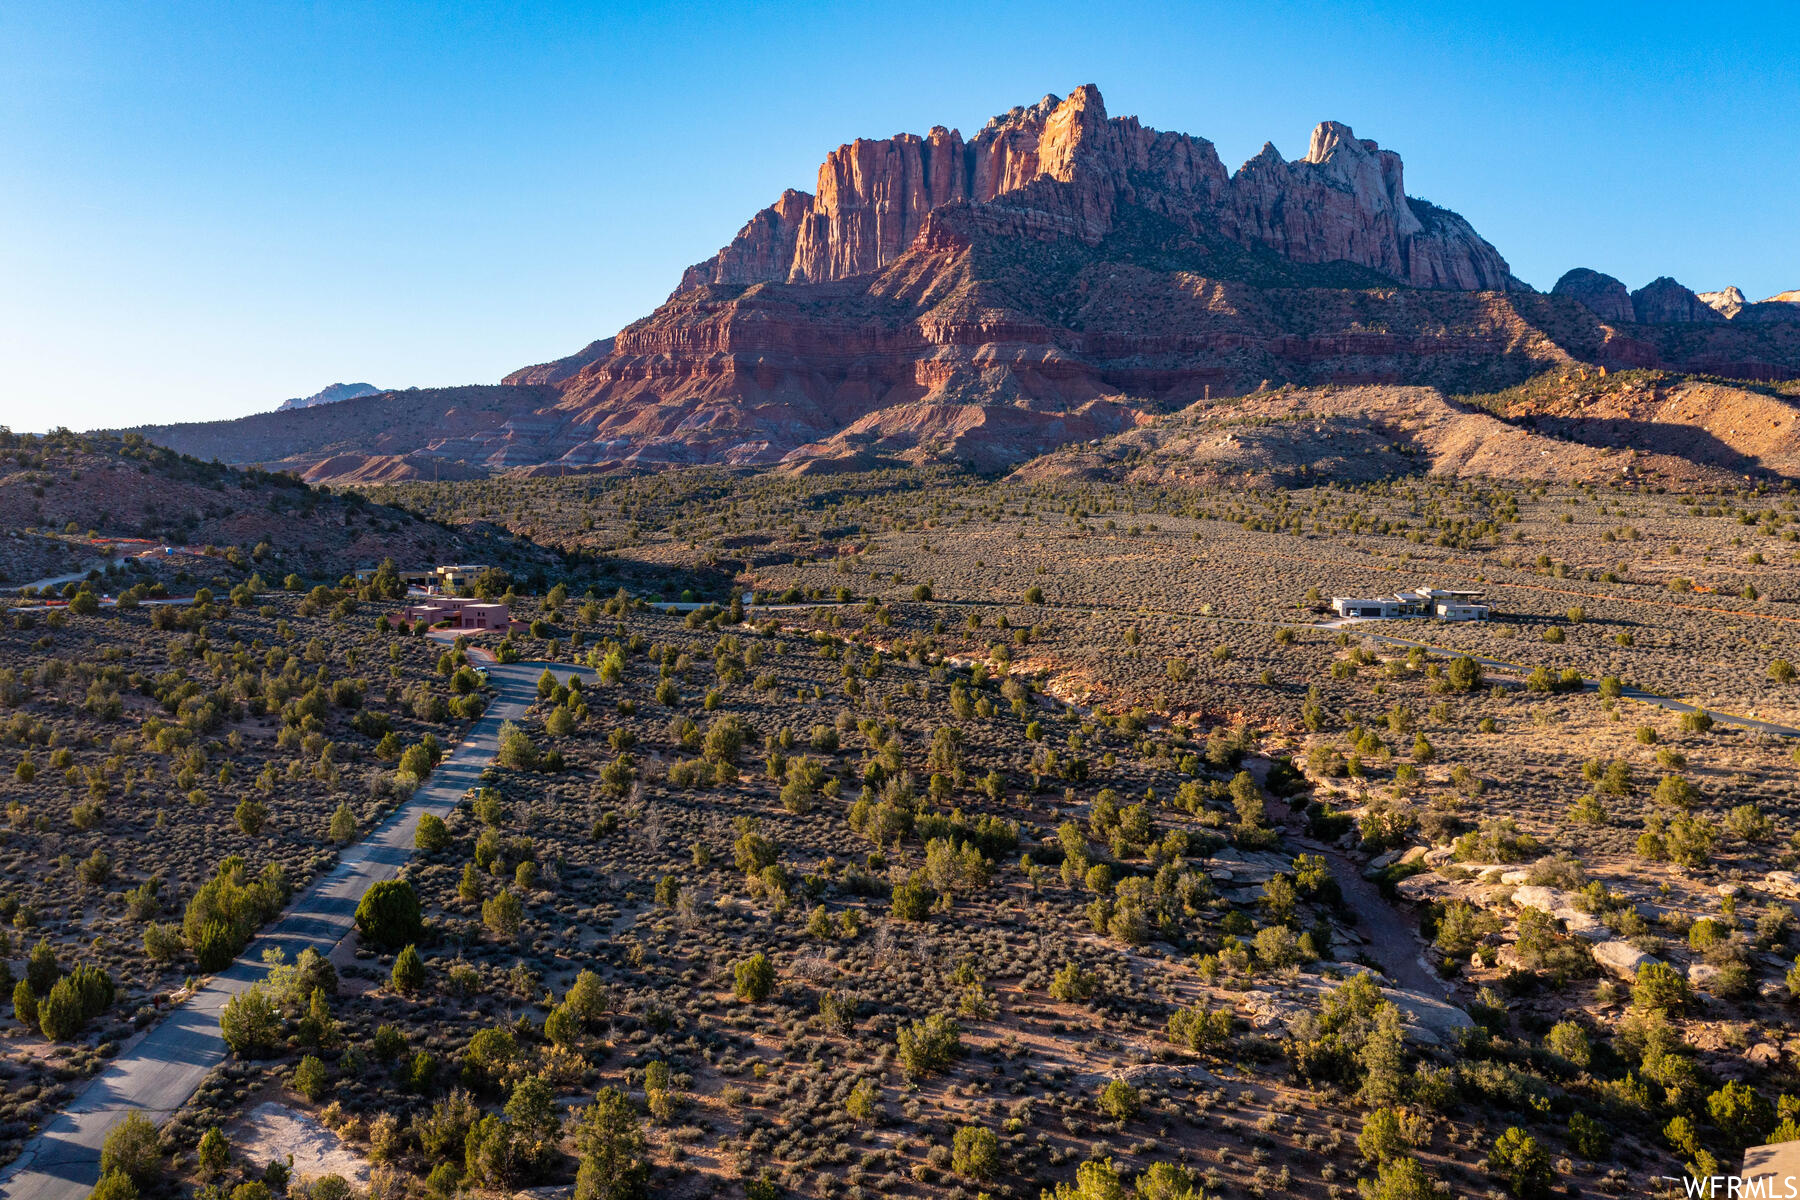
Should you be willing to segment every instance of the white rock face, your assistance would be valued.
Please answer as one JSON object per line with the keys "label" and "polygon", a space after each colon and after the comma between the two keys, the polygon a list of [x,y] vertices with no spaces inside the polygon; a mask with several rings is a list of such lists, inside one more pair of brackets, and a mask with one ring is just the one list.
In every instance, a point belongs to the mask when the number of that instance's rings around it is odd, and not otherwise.
{"label": "white rock face", "polygon": [[1739,288],[1734,285],[1717,291],[1697,293],[1699,299],[1727,318],[1732,317],[1748,303],[1745,296]]}

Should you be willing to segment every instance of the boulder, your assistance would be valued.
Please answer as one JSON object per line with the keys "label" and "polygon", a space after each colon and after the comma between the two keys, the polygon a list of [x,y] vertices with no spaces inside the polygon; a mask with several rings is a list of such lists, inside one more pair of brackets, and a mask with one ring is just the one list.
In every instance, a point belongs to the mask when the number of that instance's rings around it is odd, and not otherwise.
{"label": "boulder", "polygon": [[1717,979],[1720,974],[1720,968],[1704,962],[1694,962],[1689,965],[1686,972],[1689,983],[1695,988],[1701,990],[1707,990],[1713,981]]}
{"label": "boulder", "polygon": [[1567,932],[1584,940],[1596,942],[1609,940],[1613,936],[1611,931],[1602,921],[1590,914],[1571,908],[1561,908],[1551,914],[1563,922]]}
{"label": "boulder", "polygon": [[1362,876],[1367,879],[1375,879],[1388,867],[1392,865],[1398,858],[1398,851],[1389,851],[1377,856],[1369,862],[1361,872]]}
{"label": "boulder", "polygon": [[1623,940],[1599,942],[1592,947],[1592,953],[1597,963],[1606,971],[1625,980],[1635,980],[1638,967],[1657,960]]}
{"label": "boulder", "polygon": [[1422,872],[1400,880],[1395,886],[1396,893],[1404,899],[1416,903],[1432,900],[1443,901],[1460,895],[1463,889],[1455,883],[1433,872]]}
{"label": "boulder", "polygon": [[1511,896],[1512,903],[1519,908],[1535,908],[1553,915],[1558,909],[1572,908],[1572,897],[1567,893],[1558,889],[1535,885],[1526,885],[1515,888]]}
{"label": "boulder", "polygon": [[1793,872],[1784,870],[1776,870],[1768,873],[1763,877],[1762,884],[1763,889],[1775,895],[1791,899],[1800,899],[1800,876]]}
{"label": "boulder", "polygon": [[1467,1012],[1446,1001],[1411,990],[1383,988],[1383,993],[1401,1012],[1408,1033],[1414,1040],[1431,1045],[1451,1045],[1460,1031],[1473,1027],[1474,1022]]}

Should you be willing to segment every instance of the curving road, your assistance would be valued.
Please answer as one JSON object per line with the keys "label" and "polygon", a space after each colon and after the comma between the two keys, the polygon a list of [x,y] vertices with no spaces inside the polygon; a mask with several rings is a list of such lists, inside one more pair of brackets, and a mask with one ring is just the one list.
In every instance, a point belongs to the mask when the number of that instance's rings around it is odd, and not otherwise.
{"label": "curving road", "polygon": [[100,1149],[107,1133],[131,1111],[144,1112],[159,1125],[181,1107],[226,1055],[218,1016],[227,1000],[267,975],[262,952],[279,947],[291,961],[306,947],[327,954],[351,932],[355,908],[370,885],[394,877],[413,850],[414,831],[422,814],[449,812],[496,756],[501,722],[520,717],[536,698],[536,683],[547,666],[561,677],[578,675],[591,682],[593,672],[565,664],[532,662],[510,664],[484,663],[499,696],[409,802],[396,809],[367,838],[344,851],[333,869],[313,882],[274,923],[255,938],[229,969],[216,975],[90,1081],[0,1174],[0,1196],[7,1200],[82,1200],[97,1182]]}

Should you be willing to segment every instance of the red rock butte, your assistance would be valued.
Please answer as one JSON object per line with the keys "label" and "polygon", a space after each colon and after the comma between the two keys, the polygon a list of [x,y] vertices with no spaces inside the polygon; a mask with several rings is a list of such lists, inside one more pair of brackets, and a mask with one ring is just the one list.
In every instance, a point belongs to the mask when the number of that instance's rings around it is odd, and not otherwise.
{"label": "red rock butte", "polygon": [[1459,217],[1428,206],[1425,220],[1405,194],[1401,158],[1334,121],[1317,126],[1305,157],[1289,163],[1271,146],[1228,175],[1212,143],[1202,138],[1145,128],[1135,117],[1109,118],[1098,88],[1087,84],[1060,101],[1052,96],[994,119],[967,143],[955,129],[853,142],[828,154],[811,195],[790,190],[747,224],[730,245],[684,274],[682,290],[707,284],[812,283],[846,279],[880,270],[918,244],[938,210],[955,205],[976,208],[990,229],[1048,237],[1069,236],[1097,247],[1111,231],[1120,205],[1139,205],[1191,227],[1209,226],[1244,244],[1263,244],[1296,263],[1347,262],[1367,266],[1411,287],[1500,290],[1518,287],[1503,258]]}
{"label": "red rock butte", "polygon": [[1208,140],[1110,116],[1092,85],[993,118],[970,140],[951,128],[848,143],[825,156],[812,193],[787,190],[712,257],[693,266],[656,312],[561,359],[520,369],[495,386],[393,392],[227,422],[143,428],[147,437],[204,458],[287,467],[316,480],[456,479],[504,471],[552,473],[707,463],[835,470],[886,462],[952,461],[985,470],[1005,469],[1063,446],[1118,434],[1193,403],[1284,384],[1424,385],[1447,392],[1494,391],[1554,368],[1642,366],[1759,380],[1800,377],[1800,303],[1742,304],[1662,278],[1632,294],[1612,277],[1579,268],[1547,295],[1528,287],[1460,215],[1406,194],[1401,157],[1333,121],[1316,127],[1304,157],[1288,162],[1271,145],[1230,173]]}

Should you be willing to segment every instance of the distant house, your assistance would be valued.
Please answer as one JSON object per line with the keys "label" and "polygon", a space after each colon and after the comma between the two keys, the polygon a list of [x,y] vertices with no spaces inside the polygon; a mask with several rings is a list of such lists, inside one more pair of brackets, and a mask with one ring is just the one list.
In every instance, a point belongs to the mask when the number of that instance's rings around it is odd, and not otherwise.
{"label": "distant house", "polygon": [[[403,569],[397,572],[401,581],[410,587],[453,594],[463,593],[472,588],[476,579],[490,567],[486,564],[445,564],[429,568]],[[366,584],[378,573],[379,567],[367,566],[356,569],[354,575],[358,584]]]}
{"label": "distant house", "polygon": [[1429,617],[1449,621],[1488,620],[1491,611],[1488,605],[1478,602],[1483,595],[1481,591],[1433,588],[1423,586],[1386,596],[1368,597],[1333,596],[1330,606],[1339,616],[1374,619],[1393,619],[1409,617]]}
{"label": "distant house", "polygon": [[437,566],[435,572],[437,586],[446,593],[454,594],[461,593],[472,587],[477,577],[490,568],[485,564],[449,564]]}
{"label": "distant house", "polygon": [[[422,569],[402,569],[397,571],[398,577],[403,584],[412,587],[427,588],[436,581],[436,573],[432,568]],[[379,567],[362,567],[353,572],[357,584],[368,584],[379,571]]]}
{"label": "distant house", "polygon": [[410,622],[425,622],[429,627],[447,623],[453,628],[473,631],[508,630],[512,621],[507,604],[454,597],[435,596],[410,605],[401,610],[401,617]]}

